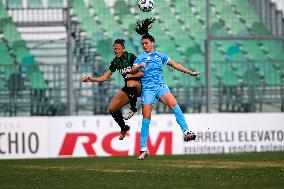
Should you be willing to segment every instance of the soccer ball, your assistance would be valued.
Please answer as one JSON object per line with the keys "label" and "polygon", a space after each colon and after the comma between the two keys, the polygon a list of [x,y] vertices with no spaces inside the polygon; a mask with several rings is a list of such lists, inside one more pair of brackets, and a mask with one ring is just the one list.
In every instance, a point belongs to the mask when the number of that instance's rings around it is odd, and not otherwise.
{"label": "soccer ball", "polygon": [[154,7],[154,0],[139,0],[138,2],[138,6],[140,10],[144,12],[148,12],[152,10]]}

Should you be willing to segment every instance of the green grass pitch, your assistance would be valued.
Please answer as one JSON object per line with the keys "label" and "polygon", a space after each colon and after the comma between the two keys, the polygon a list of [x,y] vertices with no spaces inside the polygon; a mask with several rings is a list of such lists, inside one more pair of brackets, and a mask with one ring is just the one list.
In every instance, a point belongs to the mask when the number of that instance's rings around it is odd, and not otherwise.
{"label": "green grass pitch", "polygon": [[102,188],[183,188],[228,188],[232,189],[237,188],[284,188],[284,152],[277,153],[252,153],[213,155],[161,156],[150,156],[146,159],[142,161],[138,161],[135,157],[106,157],[63,159],[16,160],[0,160],[0,188]]}

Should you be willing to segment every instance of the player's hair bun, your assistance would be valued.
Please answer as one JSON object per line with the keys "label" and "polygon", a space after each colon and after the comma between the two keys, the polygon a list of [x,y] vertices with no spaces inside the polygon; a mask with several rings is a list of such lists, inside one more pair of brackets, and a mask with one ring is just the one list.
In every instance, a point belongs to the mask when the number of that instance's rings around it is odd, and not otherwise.
{"label": "player's hair bun", "polygon": [[154,18],[147,18],[141,21],[142,22],[137,22],[137,24],[135,28],[135,31],[140,35],[149,35],[149,30],[152,26],[150,25],[155,22],[156,19]]}

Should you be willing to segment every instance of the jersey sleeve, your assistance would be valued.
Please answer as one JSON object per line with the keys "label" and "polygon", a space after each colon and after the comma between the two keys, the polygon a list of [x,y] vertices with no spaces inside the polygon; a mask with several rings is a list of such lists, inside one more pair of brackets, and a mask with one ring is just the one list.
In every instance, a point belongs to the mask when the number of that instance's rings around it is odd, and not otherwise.
{"label": "jersey sleeve", "polygon": [[142,56],[141,55],[137,57],[134,62],[133,65],[137,65],[140,66],[142,62]]}
{"label": "jersey sleeve", "polygon": [[133,54],[131,52],[130,57],[130,61],[133,65],[137,57]]}
{"label": "jersey sleeve", "polygon": [[161,54],[162,62],[164,64],[169,64],[167,63],[171,60],[170,59],[166,54]]}
{"label": "jersey sleeve", "polygon": [[109,71],[113,72],[112,73],[116,71],[116,67],[113,60],[112,61],[109,67]]}

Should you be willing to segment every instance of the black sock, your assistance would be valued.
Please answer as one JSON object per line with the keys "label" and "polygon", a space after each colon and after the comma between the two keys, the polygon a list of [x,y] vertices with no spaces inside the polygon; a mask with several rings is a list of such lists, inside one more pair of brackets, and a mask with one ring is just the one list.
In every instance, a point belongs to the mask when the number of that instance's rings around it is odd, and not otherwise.
{"label": "black sock", "polygon": [[136,87],[128,87],[128,94],[127,94],[130,101],[130,109],[135,112],[137,112],[136,104],[137,102],[138,92]]}
{"label": "black sock", "polygon": [[121,129],[123,129],[125,125],[125,122],[124,122],[122,114],[120,110],[119,111],[112,113],[110,113],[115,121],[116,121],[118,125],[119,125]]}

